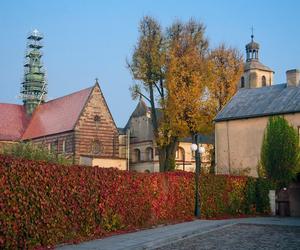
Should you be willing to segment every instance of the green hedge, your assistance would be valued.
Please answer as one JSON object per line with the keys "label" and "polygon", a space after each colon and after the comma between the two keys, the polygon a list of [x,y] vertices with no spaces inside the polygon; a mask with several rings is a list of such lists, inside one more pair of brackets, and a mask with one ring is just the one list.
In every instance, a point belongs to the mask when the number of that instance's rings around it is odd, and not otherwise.
{"label": "green hedge", "polygon": [[[147,174],[122,171],[115,169],[107,169],[95,167],[71,166],[64,166],[0,156],[0,248],[9,249],[21,248],[26,249],[49,246],[72,241],[79,241],[102,237],[110,232],[118,230],[126,231],[138,228],[143,228],[163,223],[173,223],[193,219],[195,200],[194,174],[180,171],[176,172]],[[261,180],[257,181],[251,178],[220,175],[203,175],[200,179],[200,190],[202,218],[221,218],[268,211],[267,188]]]}

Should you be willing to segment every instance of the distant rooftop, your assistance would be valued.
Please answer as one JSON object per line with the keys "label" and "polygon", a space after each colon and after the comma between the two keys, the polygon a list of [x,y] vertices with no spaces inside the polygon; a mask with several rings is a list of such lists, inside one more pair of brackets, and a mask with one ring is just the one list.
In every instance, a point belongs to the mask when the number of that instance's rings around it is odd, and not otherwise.
{"label": "distant rooftop", "polygon": [[279,84],[260,88],[243,88],[238,91],[233,97],[227,105],[218,113],[215,119],[216,122],[221,121],[258,117],[291,113],[295,113],[300,112],[300,87],[291,86],[287,86],[287,84]]}

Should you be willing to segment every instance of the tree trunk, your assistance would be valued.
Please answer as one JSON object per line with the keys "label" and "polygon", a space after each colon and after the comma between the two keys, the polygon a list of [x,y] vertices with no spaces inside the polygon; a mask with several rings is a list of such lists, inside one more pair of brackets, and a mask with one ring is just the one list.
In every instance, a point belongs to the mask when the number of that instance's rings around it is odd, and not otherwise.
{"label": "tree trunk", "polygon": [[160,172],[162,172],[171,171],[175,169],[175,161],[176,151],[178,146],[178,142],[177,138],[172,138],[170,144],[169,144],[165,146],[159,147],[159,166]]}
{"label": "tree trunk", "polygon": [[159,172],[164,172],[164,168],[166,159],[166,152],[165,147],[158,147],[159,153]]}

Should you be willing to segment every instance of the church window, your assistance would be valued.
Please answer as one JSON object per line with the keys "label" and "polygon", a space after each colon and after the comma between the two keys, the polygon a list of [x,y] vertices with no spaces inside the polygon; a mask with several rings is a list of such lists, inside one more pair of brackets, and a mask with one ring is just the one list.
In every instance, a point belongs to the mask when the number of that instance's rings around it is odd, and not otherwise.
{"label": "church window", "polygon": [[149,148],[146,148],[146,160],[150,161],[153,160],[153,149],[151,147],[147,147]]}
{"label": "church window", "polygon": [[66,151],[66,142],[64,139],[62,142],[62,153],[65,153]]}
{"label": "church window", "polygon": [[99,140],[94,140],[92,143],[92,149],[91,147],[92,154],[93,154],[97,155],[100,154],[101,150],[101,144]]}
{"label": "church window", "polygon": [[244,77],[241,77],[241,88],[244,88],[245,86],[245,81]]}
{"label": "church window", "polygon": [[94,117],[94,121],[97,123],[98,122],[100,122],[100,116],[99,115],[95,115]]}
{"label": "church window", "polygon": [[49,149],[50,148],[50,152],[53,153],[55,153],[56,155],[58,148],[58,141],[57,140],[55,141],[51,143],[49,143],[50,146],[49,148],[48,146],[48,151]]}
{"label": "church window", "polygon": [[134,149],[134,160],[133,158],[134,162],[140,162],[141,160],[141,153],[139,149]]}
{"label": "church window", "polygon": [[262,86],[265,87],[266,85],[266,77],[264,76],[262,76]]}

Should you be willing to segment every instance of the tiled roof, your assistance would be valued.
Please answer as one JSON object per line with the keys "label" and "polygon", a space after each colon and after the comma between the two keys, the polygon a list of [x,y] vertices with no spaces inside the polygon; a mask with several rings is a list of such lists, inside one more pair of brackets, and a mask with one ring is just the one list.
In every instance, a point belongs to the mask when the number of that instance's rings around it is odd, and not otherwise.
{"label": "tiled roof", "polygon": [[264,65],[260,62],[255,60],[251,60],[251,61],[245,63],[244,66],[244,70],[247,71],[253,69],[259,69],[264,71],[275,72],[272,69]]}
{"label": "tiled roof", "polygon": [[91,87],[86,89],[73,93],[69,95],[52,100],[45,103],[41,105],[35,110],[27,128],[25,132],[22,137],[23,140],[36,138],[52,134],[55,134],[73,130],[78,119],[84,107],[93,88]]}
{"label": "tiled roof", "polygon": [[0,140],[5,141],[12,141],[19,140],[21,137],[27,125],[29,120],[26,115],[25,109],[24,109],[23,105],[11,104],[6,104],[0,103]]}
{"label": "tiled roof", "polygon": [[234,96],[231,100],[216,116],[215,121],[221,121],[239,119],[283,114],[300,112],[300,87],[290,86],[285,85],[287,84],[278,84],[273,86],[258,88],[250,89],[246,88],[240,89]]}

